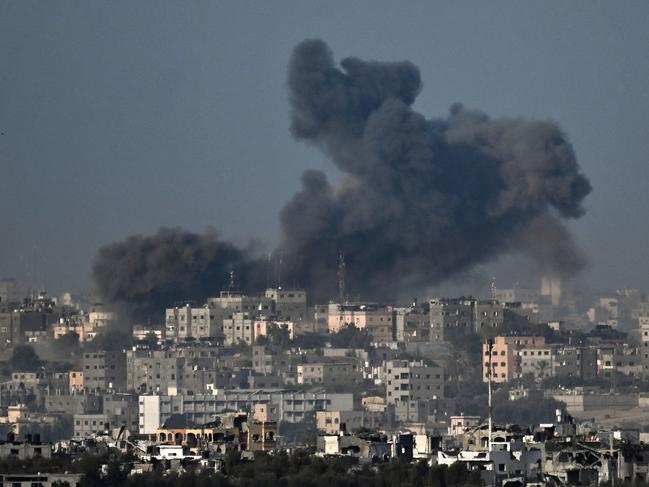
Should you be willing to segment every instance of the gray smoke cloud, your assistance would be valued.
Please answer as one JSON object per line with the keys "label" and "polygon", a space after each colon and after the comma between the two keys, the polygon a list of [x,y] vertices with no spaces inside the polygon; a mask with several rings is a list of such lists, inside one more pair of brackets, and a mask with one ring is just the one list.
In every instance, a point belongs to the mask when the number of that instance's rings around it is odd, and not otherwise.
{"label": "gray smoke cloud", "polygon": [[341,250],[346,256],[351,288],[362,291],[366,296],[384,296],[438,282],[482,262],[511,251],[525,252],[543,268],[569,275],[579,270],[585,261],[559,218],[577,218],[585,212],[581,203],[592,187],[581,173],[572,148],[556,123],[507,118],[492,119],[483,113],[454,104],[446,118],[427,119],[411,107],[422,87],[418,68],[411,63],[366,62],[356,58],[345,58],[337,65],[328,46],[320,40],[308,40],[296,47],[289,66],[289,84],[292,132],[295,138],[314,145],[330,157],[343,174],[342,184],[334,189],[321,172],[309,171],[303,175],[303,189],[288,203],[281,215],[284,248],[300,280],[328,292],[335,283],[335,255]]}
{"label": "gray smoke cloud", "polygon": [[180,301],[191,300],[200,305],[207,298],[228,285],[230,272],[235,271],[238,285],[256,287],[263,286],[263,277],[257,273],[262,267],[254,258],[251,250],[242,249],[231,243],[222,241],[215,232],[199,234],[176,228],[162,228],[153,236],[132,236],[123,241],[110,244],[101,248],[95,260],[93,271],[93,277],[103,298],[112,303],[122,305],[125,313],[141,318],[164,313],[164,308]]}
{"label": "gray smoke cloud", "polygon": [[[579,217],[584,213],[583,200],[592,189],[588,180],[580,171],[572,147],[556,123],[512,118],[492,119],[483,113],[454,104],[445,118],[427,119],[411,107],[422,88],[419,69],[410,62],[377,62],[345,57],[338,65],[327,45],[319,40],[306,40],[295,48],[287,70],[292,133],[296,139],[313,145],[330,157],[342,174],[341,183],[333,187],[321,171],[308,170],[302,174],[302,189],[287,203],[280,216],[282,235],[279,250],[284,256],[286,282],[294,280],[307,288],[315,300],[328,300],[336,295],[338,254],[345,253],[348,288],[368,299],[383,299],[431,285],[506,253],[521,252],[535,260],[542,269],[565,275],[575,274],[586,262],[561,219]],[[187,295],[198,297],[217,291],[230,267],[241,268],[243,276],[263,276],[266,264],[230,244],[194,234],[167,231],[153,237],[136,237],[101,250],[94,269],[99,289],[109,299],[145,303],[143,309]],[[260,280],[245,277],[246,285]]]}

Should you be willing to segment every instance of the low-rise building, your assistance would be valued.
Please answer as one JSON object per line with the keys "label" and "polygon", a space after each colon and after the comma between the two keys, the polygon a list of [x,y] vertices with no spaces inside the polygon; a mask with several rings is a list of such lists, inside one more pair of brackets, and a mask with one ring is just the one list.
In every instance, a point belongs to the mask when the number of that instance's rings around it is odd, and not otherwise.
{"label": "low-rise building", "polygon": [[358,368],[354,362],[340,361],[333,361],[331,362],[322,362],[297,365],[297,383],[300,385],[321,385],[325,387],[342,386],[350,386],[362,383],[362,375]]}
{"label": "low-rise building", "polygon": [[304,392],[287,389],[253,390],[232,389],[223,391],[219,389],[210,394],[182,395],[173,396],[163,395],[140,395],[139,400],[139,433],[144,434],[153,434],[172,414],[182,414],[189,420],[199,424],[205,424],[213,421],[218,415],[228,411],[241,411],[253,413],[256,404],[266,404],[278,406],[279,421],[300,422],[319,411],[336,410],[353,410],[353,393],[330,393],[323,391]]}
{"label": "low-rise building", "polygon": [[316,414],[316,425],[319,432],[335,435],[356,430],[364,426],[363,425],[364,411],[351,411],[318,411]]}
{"label": "low-rise building", "polygon": [[229,346],[240,344],[250,345],[255,341],[254,328],[254,321],[247,313],[239,312],[233,314],[231,318],[227,318],[223,320],[224,345]]}

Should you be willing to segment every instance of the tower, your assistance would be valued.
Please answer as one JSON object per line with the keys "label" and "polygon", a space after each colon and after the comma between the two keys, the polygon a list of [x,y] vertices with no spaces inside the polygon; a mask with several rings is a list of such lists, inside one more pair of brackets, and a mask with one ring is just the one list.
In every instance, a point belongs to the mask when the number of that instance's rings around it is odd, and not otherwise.
{"label": "tower", "polygon": [[346,293],[346,266],[345,259],[343,251],[339,252],[338,273],[339,300],[340,307],[345,303],[346,299],[345,297]]}

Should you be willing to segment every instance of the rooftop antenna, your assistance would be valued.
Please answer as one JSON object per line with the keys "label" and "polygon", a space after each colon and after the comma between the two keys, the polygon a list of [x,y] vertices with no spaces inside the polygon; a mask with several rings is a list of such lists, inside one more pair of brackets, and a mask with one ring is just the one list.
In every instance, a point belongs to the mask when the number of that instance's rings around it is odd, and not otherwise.
{"label": "rooftop antenna", "polygon": [[494,276],[492,276],[490,284],[491,299],[492,301],[496,301],[496,294],[497,290],[496,285],[496,277]]}
{"label": "rooftop antenna", "polygon": [[345,303],[345,298],[346,288],[345,290],[346,282],[346,266],[344,253],[341,251],[339,252],[338,273],[339,300],[341,306]]}
{"label": "rooftop antenna", "polygon": [[234,270],[231,270],[229,274],[229,279],[228,290],[232,292],[236,290],[236,275]]}
{"label": "rooftop antenna", "polygon": [[271,260],[271,253],[269,252],[267,257],[266,276],[266,288],[270,288]]}
{"label": "rooftop antenna", "polygon": [[278,257],[277,279],[277,286],[279,290],[281,287],[281,272],[283,257],[283,253],[284,252],[280,251]]}

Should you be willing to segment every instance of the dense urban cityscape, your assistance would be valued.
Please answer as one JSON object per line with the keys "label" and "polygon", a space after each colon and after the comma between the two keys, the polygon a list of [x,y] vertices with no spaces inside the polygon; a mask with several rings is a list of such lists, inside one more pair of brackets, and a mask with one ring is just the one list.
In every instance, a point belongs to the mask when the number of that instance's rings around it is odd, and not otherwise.
{"label": "dense urban cityscape", "polygon": [[649,486],[649,295],[646,169],[649,4],[490,2],[180,2],[23,2],[0,1],[0,404],[0,487],[478,487]]}
{"label": "dense urban cityscape", "polygon": [[[560,278],[544,278],[538,289],[500,289],[493,283],[490,297],[435,297],[405,305],[346,301],[312,305],[305,290],[275,285],[250,296],[234,288],[235,277],[227,288],[204,303],[178,303],[159,312],[165,321],[134,324],[130,330],[118,327],[119,316],[106,305],[80,303],[69,295],[51,297],[44,293],[22,296],[15,280],[3,279],[0,288],[0,326],[5,378],[0,387],[3,410],[1,460],[9,465],[37,465],[40,471],[19,476],[76,483],[82,474],[61,471],[43,472],[43,465],[58,466],[63,457],[72,465],[91,454],[127,459],[119,471],[128,476],[195,472],[203,470],[224,475],[235,461],[255,461],[260,456],[303,451],[322,459],[344,459],[348,468],[381,465],[397,461],[441,467],[462,466],[476,483],[507,485],[514,482],[548,485],[572,485],[619,480],[645,480],[649,470],[649,449],[642,446],[649,438],[649,299],[641,290],[625,289],[599,295],[583,295],[563,287]],[[489,381],[493,390],[491,416],[488,409]],[[343,283],[345,268],[340,265],[340,278]]]}

